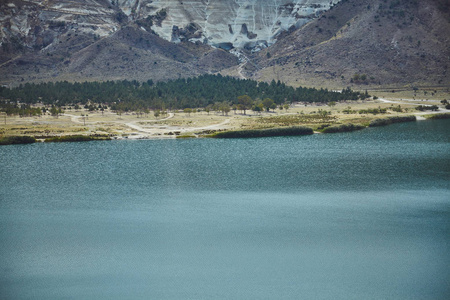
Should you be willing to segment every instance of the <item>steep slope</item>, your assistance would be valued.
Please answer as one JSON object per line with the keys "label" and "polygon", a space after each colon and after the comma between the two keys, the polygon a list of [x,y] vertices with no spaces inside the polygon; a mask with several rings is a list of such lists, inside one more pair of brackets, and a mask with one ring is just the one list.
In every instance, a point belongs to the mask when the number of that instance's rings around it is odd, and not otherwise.
{"label": "steep slope", "polygon": [[[311,20],[319,13],[327,9],[340,0],[188,0],[184,1],[176,0],[52,0],[43,1],[37,0],[21,1],[17,0],[2,0],[0,4],[0,21],[2,25],[0,36],[3,43],[6,36],[14,36],[20,39],[28,46],[45,46],[52,42],[57,36],[58,28],[68,25],[85,34],[94,34],[101,37],[107,36],[119,29],[121,25],[131,22],[135,22],[148,30],[152,30],[161,37],[169,41],[178,42],[182,40],[199,41],[207,44],[219,46],[224,45],[238,47],[253,47],[257,45],[266,46],[275,42],[278,34],[293,26],[297,28]],[[41,40],[44,36],[46,41]]]}
{"label": "steep slope", "polygon": [[42,1],[2,0],[0,3],[0,20],[1,24],[0,33],[0,41],[4,51],[19,47],[41,49],[59,42],[59,36],[64,32],[69,30],[79,35],[102,37],[108,36],[120,28],[123,13],[117,8],[112,7],[107,0],[94,1],[90,0],[80,0],[74,1],[64,0],[58,1],[52,0]]}
{"label": "steep slope", "polygon": [[297,30],[280,38],[278,42],[269,48],[261,51],[255,61],[256,68],[249,65],[247,74],[261,80],[280,80],[296,85],[324,86],[331,87],[354,86],[361,88],[383,86],[410,86],[417,85],[440,86],[449,86],[450,80],[448,69],[450,62],[450,6],[448,0],[398,0],[394,1],[378,0],[344,0],[317,19]]}
{"label": "steep slope", "polygon": [[206,73],[213,73],[237,64],[237,58],[222,50],[212,48],[206,45],[187,42],[174,44],[159,37],[141,22],[130,21],[122,11],[106,0],[48,1],[26,1],[14,0],[0,2],[1,39],[0,56],[0,83],[17,85],[17,83],[31,81],[64,80],[106,80],[110,79],[165,80],[173,78],[194,76]]}
{"label": "steep slope", "polygon": [[[325,10],[340,0],[209,0],[205,1],[197,0],[156,0],[152,1],[140,0],[118,0],[120,7],[134,18],[144,18],[149,15],[155,16],[159,12],[163,12],[164,16],[159,22],[151,27],[155,32],[166,40],[177,41],[184,39],[199,41],[213,45],[224,47],[264,47],[273,43],[279,33],[293,26],[297,28],[313,19],[320,12]],[[132,10],[125,10],[131,6]]]}
{"label": "steep slope", "polygon": [[2,0],[0,4],[0,82],[4,84],[17,84],[21,82],[45,80],[93,80],[116,79],[160,80],[216,72],[237,64],[237,58],[226,52],[205,46],[213,45],[219,48],[229,49],[235,46],[256,47],[262,48],[274,42],[279,34],[290,27],[294,28],[304,24],[339,0],[188,0],[184,1],[174,0],[44,0]]}
{"label": "steep slope", "polygon": [[129,25],[106,37],[87,41],[83,44],[84,37],[77,37],[71,38],[71,32],[58,37],[62,41],[50,50],[28,53],[1,65],[2,74],[1,79],[4,83],[16,84],[29,81],[66,80],[70,81],[135,79],[141,81],[152,79],[156,81],[185,77],[190,77],[208,73],[215,73],[223,69],[237,64],[237,58],[224,50],[212,48],[206,45],[197,45],[189,42],[176,44],[164,40],[152,33],[146,32],[135,26]]}
{"label": "steep slope", "polygon": [[70,59],[66,70],[68,74],[85,76],[97,79],[129,79],[146,80],[150,78],[157,80],[164,80],[176,78],[197,76],[201,74],[217,72],[223,68],[235,65],[237,60],[234,56],[221,49],[214,49],[208,46],[189,43],[174,44],[162,39],[155,35],[142,30],[134,26],[127,26],[117,32],[113,35],[97,42],[93,45],[80,51]]}
{"label": "steep slope", "polygon": [[408,85],[449,86],[450,79],[447,70],[450,63],[450,5],[448,0],[209,0],[44,0],[0,0],[0,84],[16,85],[22,82],[56,80],[105,80],[112,79],[163,80],[216,72],[267,81],[280,80],[295,85],[320,86],[338,88],[353,86],[357,88],[395,87]]}

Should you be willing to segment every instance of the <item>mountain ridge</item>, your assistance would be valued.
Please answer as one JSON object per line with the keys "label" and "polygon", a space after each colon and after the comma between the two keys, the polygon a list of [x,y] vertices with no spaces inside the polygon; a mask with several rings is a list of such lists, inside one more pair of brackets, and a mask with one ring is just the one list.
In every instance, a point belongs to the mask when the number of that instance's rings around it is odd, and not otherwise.
{"label": "mountain ridge", "polygon": [[[217,73],[243,78],[250,78],[263,81],[280,80],[292,85],[340,88],[350,86],[358,89],[424,85],[448,87],[450,80],[447,70],[450,58],[450,16],[448,0],[397,0],[393,1],[381,0],[342,0],[327,11],[322,11],[310,22],[298,28],[294,26],[276,36],[277,42],[259,51],[244,48],[227,51],[209,46],[203,41],[189,42],[187,36],[198,34],[200,28],[194,24],[174,28],[173,33],[179,36],[184,34],[186,38],[171,42],[160,37],[153,29],[170,17],[170,11],[149,16],[136,9],[148,1],[123,1],[117,2],[104,0],[42,1],[0,0],[2,29],[0,53],[0,84],[17,85],[22,82],[56,81],[61,80],[78,81],[135,79],[141,81],[151,79],[157,81]],[[248,35],[252,33],[252,28],[242,23],[242,33]],[[152,11],[159,8],[146,6],[145,10]],[[127,2],[130,8],[129,12],[122,8]]]}
{"label": "mountain ridge", "polygon": [[294,85],[300,83],[308,85],[319,85],[367,87],[420,85],[449,86],[450,79],[447,71],[450,63],[450,28],[449,1],[383,1],[345,0],[312,22],[282,38],[269,49],[262,50],[254,60],[261,68],[251,77],[261,80],[279,79]]}

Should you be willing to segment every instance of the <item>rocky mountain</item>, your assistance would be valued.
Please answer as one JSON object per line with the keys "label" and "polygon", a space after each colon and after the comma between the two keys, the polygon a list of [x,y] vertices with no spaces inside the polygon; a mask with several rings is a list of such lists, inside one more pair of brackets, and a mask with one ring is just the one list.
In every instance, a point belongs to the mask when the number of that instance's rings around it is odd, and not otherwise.
{"label": "rocky mountain", "polygon": [[141,19],[158,16],[157,20],[151,28],[162,38],[175,42],[183,40],[197,41],[228,49],[232,47],[245,47],[249,48],[266,47],[275,42],[277,35],[293,26],[298,28],[314,18],[322,11],[328,9],[339,0],[182,0],[157,0],[153,1],[143,0],[117,0],[116,3],[125,14],[134,19]]}
{"label": "rocky mountain", "polygon": [[246,64],[243,73],[256,79],[268,81],[275,79],[295,85],[324,86],[335,88],[349,86],[359,88],[432,86],[437,87],[449,87],[450,83],[449,69],[450,65],[450,1],[446,0],[344,0],[331,9],[301,28],[279,38],[278,42],[269,48],[262,51],[254,58],[253,63]]}
{"label": "rocky mountain", "polygon": [[71,81],[132,79],[141,80],[162,80],[219,72],[223,74],[268,81],[275,79],[295,85],[326,86],[340,87],[354,85],[359,87],[415,84],[448,85],[450,21],[449,0],[203,0],[0,0],[0,83],[13,85],[30,81],[67,80]]}
{"label": "rocky mountain", "polygon": [[175,0],[89,0],[35,1],[2,0],[0,19],[2,23],[1,35],[2,43],[8,38],[15,37],[28,46],[40,48],[49,45],[59,36],[61,29],[66,28],[82,33],[105,37],[117,31],[124,23],[135,22],[142,30],[152,31],[162,38],[175,43],[183,40],[198,41],[218,47],[265,47],[276,41],[277,35],[291,27],[298,28],[317,16],[319,12],[329,9],[337,0],[210,0],[189,0],[185,1]]}
{"label": "rocky mountain", "polygon": [[1,39],[0,58],[0,81],[7,84],[17,84],[21,82],[49,80],[106,80],[111,79],[164,80],[172,78],[195,76],[206,73],[214,73],[239,63],[237,58],[228,52],[199,43],[195,44],[190,42],[172,43],[158,36],[152,29],[162,21],[164,13],[160,11],[153,15],[142,18],[126,14],[134,10],[135,1],[128,11],[124,4],[106,0],[42,1],[1,0],[0,5]]}

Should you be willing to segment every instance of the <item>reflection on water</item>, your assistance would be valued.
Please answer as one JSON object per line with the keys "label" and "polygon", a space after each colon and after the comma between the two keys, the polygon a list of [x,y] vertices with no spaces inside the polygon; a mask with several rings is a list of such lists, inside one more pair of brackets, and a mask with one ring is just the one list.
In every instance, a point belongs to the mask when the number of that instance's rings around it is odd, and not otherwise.
{"label": "reflection on water", "polygon": [[200,299],[447,299],[449,295],[450,266],[449,257],[450,216],[449,167],[450,151],[448,121],[425,121],[365,130],[347,134],[240,140],[126,141],[10,146],[0,148],[0,299],[7,299]]}

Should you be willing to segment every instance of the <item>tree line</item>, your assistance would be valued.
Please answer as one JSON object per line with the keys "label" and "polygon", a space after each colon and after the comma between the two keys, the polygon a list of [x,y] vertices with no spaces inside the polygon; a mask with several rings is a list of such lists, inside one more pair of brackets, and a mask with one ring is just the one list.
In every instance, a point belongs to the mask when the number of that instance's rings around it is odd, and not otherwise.
{"label": "tree line", "polygon": [[294,88],[279,81],[273,81],[269,83],[218,75],[203,75],[195,78],[179,79],[155,83],[151,80],[143,82],[123,80],[119,81],[91,82],[68,82],[26,83],[14,88],[0,87],[0,97],[3,103],[41,104],[61,106],[80,104],[85,105],[91,103],[106,104],[114,110],[131,111],[150,109],[179,109],[205,107],[218,103],[226,102],[232,105],[240,105],[238,97],[247,96],[253,100],[262,101],[270,98],[276,105],[295,102],[321,102],[325,103],[346,100],[354,100],[363,99],[370,96],[366,93],[360,93],[347,88],[339,92],[305,87]]}

